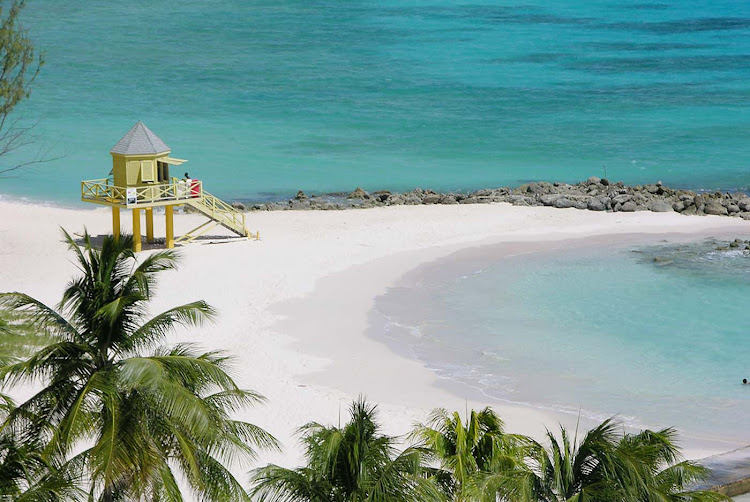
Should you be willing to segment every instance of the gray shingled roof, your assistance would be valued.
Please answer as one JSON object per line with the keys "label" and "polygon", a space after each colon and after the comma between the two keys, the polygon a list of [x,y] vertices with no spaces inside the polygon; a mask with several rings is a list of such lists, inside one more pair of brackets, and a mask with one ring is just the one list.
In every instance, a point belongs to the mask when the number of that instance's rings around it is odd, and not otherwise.
{"label": "gray shingled roof", "polygon": [[170,148],[157,136],[139,120],[122,138],[112,149],[110,153],[125,155],[146,155],[163,153],[170,151]]}

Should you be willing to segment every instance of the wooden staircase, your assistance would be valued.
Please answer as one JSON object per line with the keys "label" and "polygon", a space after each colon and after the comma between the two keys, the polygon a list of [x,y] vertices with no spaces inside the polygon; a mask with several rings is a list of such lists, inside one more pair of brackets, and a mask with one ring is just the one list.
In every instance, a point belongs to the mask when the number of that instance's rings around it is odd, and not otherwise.
{"label": "wooden staircase", "polygon": [[179,237],[175,242],[188,242],[204,234],[217,225],[220,225],[241,237],[257,237],[248,230],[245,225],[245,214],[241,211],[235,208],[218,198],[205,191],[202,191],[202,196],[198,198],[186,200],[186,204],[190,206],[202,214],[208,217],[210,220],[202,225]]}

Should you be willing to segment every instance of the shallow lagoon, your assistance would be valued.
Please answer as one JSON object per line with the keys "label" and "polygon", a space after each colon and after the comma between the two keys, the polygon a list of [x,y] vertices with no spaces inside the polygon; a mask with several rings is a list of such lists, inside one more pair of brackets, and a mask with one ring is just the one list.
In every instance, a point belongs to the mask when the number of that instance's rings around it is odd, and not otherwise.
{"label": "shallow lagoon", "polygon": [[507,248],[491,246],[469,257],[461,254],[419,270],[377,300],[373,332],[401,351],[421,360],[441,377],[466,384],[491,399],[524,404],[597,421],[617,413],[626,424],[637,427],[676,426],[686,438],[742,444],[750,441],[747,419],[750,414],[750,386],[742,386],[741,379],[750,376],[750,252],[736,249],[717,250],[717,241],[706,240],[690,244],[653,243],[646,245],[627,244],[586,246],[585,242],[551,250],[524,251],[509,257]]}

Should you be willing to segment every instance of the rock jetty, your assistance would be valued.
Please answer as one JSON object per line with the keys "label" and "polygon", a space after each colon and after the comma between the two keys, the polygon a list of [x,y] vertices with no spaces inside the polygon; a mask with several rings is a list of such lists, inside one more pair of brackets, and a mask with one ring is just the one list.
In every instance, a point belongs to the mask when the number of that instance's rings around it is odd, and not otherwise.
{"label": "rock jetty", "polygon": [[509,203],[518,206],[546,206],[558,208],[573,208],[583,210],[621,212],[649,211],[656,212],[676,212],[687,215],[718,215],[738,217],[750,220],[750,196],[740,192],[697,192],[666,187],[660,182],[653,184],[631,186],[591,176],[588,180],[576,184],[541,182],[533,182],[514,188],[483,189],[467,193],[442,193],[418,188],[406,193],[393,193],[389,191],[368,192],[359,187],[349,194],[306,195],[300,190],[295,197],[287,201],[247,205],[236,203],[235,207],[244,210],[334,210],[404,205]]}

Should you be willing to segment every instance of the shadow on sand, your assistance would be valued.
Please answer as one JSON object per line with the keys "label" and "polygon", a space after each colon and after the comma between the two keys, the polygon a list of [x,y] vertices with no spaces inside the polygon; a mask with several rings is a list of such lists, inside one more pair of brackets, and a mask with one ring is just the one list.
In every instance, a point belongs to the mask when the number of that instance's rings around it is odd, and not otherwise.
{"label": "shadow on sand", "polygon": [[[223,244],[248,240],[244,237],[221,235],[203,235],[192,240],[191,242],[197,242],[203,244]],[[141,239],[142,243],[142,251],[151,250],[165,249],[165,237],[156,238],[151,242],[147,242],[146,237],[142,235]],[[109,236],[109,234],[101,234],[99,235],[90,235],[89,240],[94,247],[101,247],[103,243],[104,238]],[[82,234],[77,233],[73,235],[75,244],[79,246],[85,246],[85,242]],[[184,247],[188,242],[175,242],[175,248]]]}

